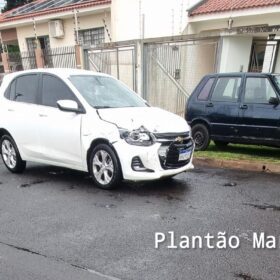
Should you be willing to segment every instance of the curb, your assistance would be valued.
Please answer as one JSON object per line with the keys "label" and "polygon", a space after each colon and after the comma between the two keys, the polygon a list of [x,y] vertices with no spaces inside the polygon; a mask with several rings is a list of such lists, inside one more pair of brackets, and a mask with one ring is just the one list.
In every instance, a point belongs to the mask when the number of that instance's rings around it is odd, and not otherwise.
{"label": "curb", "polygon": [[195,165],[205,167],[223,168],[230,169],[234,169],[247,171],[264,172],[280,174],[280,164],[277,164],[265,162],[249,161],[243,160],[237,161],[239,160],[223,160],[208,158],[201,157],[197,157],[193,159],[194,166]]}

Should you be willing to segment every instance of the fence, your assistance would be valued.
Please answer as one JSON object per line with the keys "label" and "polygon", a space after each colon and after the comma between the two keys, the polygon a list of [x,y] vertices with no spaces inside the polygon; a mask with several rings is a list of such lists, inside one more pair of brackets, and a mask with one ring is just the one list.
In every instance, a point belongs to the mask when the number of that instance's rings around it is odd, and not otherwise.
{"label": "fence", "polygon": [[110,48],[99,48],[85,49],[86,69],[109,74],[114,76],[128,85],[132,89],[136,90],[136,67],[135,44],[130,46],[126,46]]}
{"label": "fence", "polygon": [[[60,68],[76,68],[76,55],[75,46],[68,46],[64,47],[49,49],[42,50],[42,56],[45,68],[51,68],[55,67]],[[37,68],[37,64],[36,59],[35,50],[32,50],[24,52],[8,52],[9,59],[9,63],[10,71],[13,72],[24,70],[34,69]]]}
{"label": "fence", "polygon": [[[182,116],[184,113],[186,100],[200,79],[206,74],[216,71],[216,59],[219,42],[219,38],[209,38],[186,40],[181,39],[161,42],[158,38],[156,43],[152,41],[142,42],[138,41],[130,45],[125,45],[126,41],[121,45],[116,44],[115,46],[109,45],[102,48],[85,49],[85,60],[86,68],[94,71],[106,73],[114,76],[124,82],[131,88],[136,91],[137,77],[142,78],[142,92],[143,96],[152,106],[156,106],[167,110]],[[136,50],[142,49],[141,56],[138,60]],[[140,62],[142,73],[137,72],[140,67],[136,67]],[[140,47],[143,42],[143,48]],[[171,38],[163,38],[167,40]]]}
{"label": "fence", "polygon": [[28,51],[26,52],[10,52],[9,55],[9,65],[12,72],[23,70],[33,69],[36,68],[36,61],[35,52],[33,51]]}
{"label": "fence", "polygon": [[[98,72],[106,73],[114,76],[125,83],[131,88],[135,90],[140,88],[143,96],[151,105],[162,108],[182,116],[184,113],[186,100],[200,79],[206,74],[216,71],[217,54],[219,49],[219,37],[204,38],[192,38],[180,36],[180,38],[162,38],[140,41],[131,41],[116,43],[105,44],[96,48],[84,48],[84,68]],[[42,50],[42,56],[45,67],[53,67],[76,68],[80,58],[75,46],[65,47]],[[19,69],[21,64],[22,69],[27,69],[36,68],[36,59],[35,52],[27,52],[14,55],[10,54],[10,63],[13,62],[16,66],[15,71]]]}
{"label": "fence", "polygon": [[63,47],[48,49],[43,50],[43,56],[46,69],[47,68],[76,68],[76,59],[75,46],[66,46],[68,47]]}
{"label": "fence", "polygon": [[183,42],[154,43],[146,44],[144,48],[144,97],[150,104],[167,110],[177,114],[183,116],[185,108],[186,101],[193,89],[204,75],[216,71],[216,56],[218,48],[218,39],[210,39],[208,40],[194,40]]}

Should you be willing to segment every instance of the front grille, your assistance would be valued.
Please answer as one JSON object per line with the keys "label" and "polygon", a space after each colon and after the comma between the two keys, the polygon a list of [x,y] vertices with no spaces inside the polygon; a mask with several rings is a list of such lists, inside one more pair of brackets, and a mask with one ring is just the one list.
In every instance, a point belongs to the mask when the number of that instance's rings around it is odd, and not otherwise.
{"label": "front grille", "polygon": [[161,143],[172,144],[170,143],[177,141],[175,140],[179,138],[183,141],[182,143],[186,144],[188,143],[190,138],[190,133],[188,132],[184,132],[186,133],[154,133],[154,135],[156,139],[156,141]]}
{"label": "front grille", "polygon": [[167,134],[163,135],[162,133],[159,137],[159,134],[155,135],[155,136],[158,141],[158,142],[162,143],[160,148],[159,151],[159,157],[161,165],[163,169],[173,169],[182,167],[186,165],[190,162],[190,158],[186,160],[179,161],[179,157],[181,149],[182,150],[187,150],[191,152],[192,154],[194,146],[193,141],[187,132],[183,134]]}

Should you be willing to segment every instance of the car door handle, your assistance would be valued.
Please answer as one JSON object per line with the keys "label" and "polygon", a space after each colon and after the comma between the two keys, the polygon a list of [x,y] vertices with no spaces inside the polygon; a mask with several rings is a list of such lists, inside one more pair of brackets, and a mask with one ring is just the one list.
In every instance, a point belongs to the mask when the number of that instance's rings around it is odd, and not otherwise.
{"label": "car door handle", "polygon": [[8,109],[9,112],[14,112],[14,109]]}
{"label": "car door handle", "polygon": [[240,109],[244,110],[248,109],[248,106],[245,104],[244,104],[240,106]]}
{"label": "car door handle", "polygon": [[39,114],[39,117],[49,117],[45,114]]}
{"label": "car door handle", "polygon": [[208,103],[207,102],[206,107],[214,107],[214,105],[211,101],[210,103]]}

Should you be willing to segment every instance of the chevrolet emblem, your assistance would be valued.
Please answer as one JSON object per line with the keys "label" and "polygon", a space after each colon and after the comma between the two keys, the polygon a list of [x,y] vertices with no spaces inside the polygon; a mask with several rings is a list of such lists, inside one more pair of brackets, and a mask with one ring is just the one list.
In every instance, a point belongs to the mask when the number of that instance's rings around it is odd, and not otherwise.
{"label": "chevrolet emblem", "polygon": [[183,138],[182,137],[178,137],[174,140],[179,143],[183,143]]}

